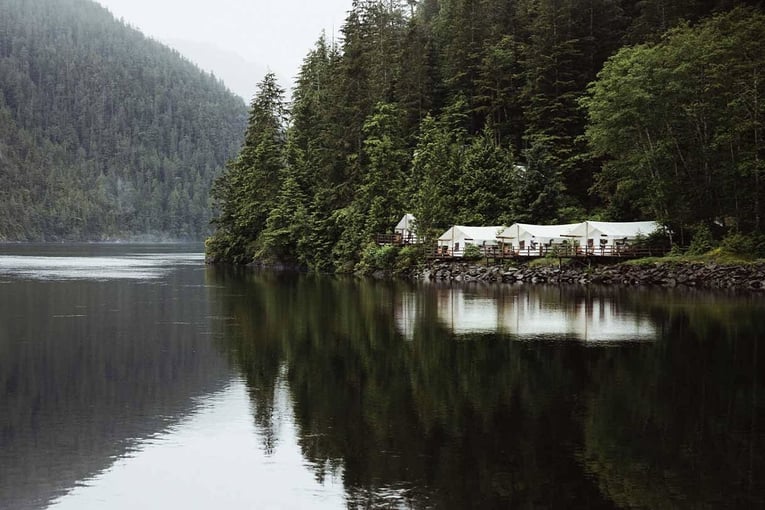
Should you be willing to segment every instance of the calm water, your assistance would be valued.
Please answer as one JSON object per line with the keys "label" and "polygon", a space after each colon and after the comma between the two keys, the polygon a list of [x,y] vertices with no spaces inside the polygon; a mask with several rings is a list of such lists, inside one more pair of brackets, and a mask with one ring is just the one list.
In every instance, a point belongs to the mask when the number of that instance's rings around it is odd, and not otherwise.
{"label": "calm water", "polygon": [[206,268],[198,246],[0,246],[0,509],[421,508],[765,508],[765,344],[765,296],[655,290],[502,286],[423,286]]}

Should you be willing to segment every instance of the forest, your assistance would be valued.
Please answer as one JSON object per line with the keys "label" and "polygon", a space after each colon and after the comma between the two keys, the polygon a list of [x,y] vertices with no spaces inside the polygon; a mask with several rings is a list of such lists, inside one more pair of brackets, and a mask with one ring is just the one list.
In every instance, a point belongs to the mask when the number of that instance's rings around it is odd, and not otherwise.
{"label": "forest", "polygon": [[171,240],[201,240],[210,233],[211,212],[209,191],[215,177],[240,148],[247,119],[247,105],[213,76],[204,72],[175,52],[117,20],[107,10],[91,0],[0,0],[0,241],[112,240],[123,239]]}
{"label": "forest", "polygon": [[289,102],[272,75],[264,77],[251,104],[244,144],[212,187],[215,232],[206,243],[208,260],[247,263],[255,260],[293,264],[319,271],[349,271],[356,268],[377,233],[389,232],[405,212],[415,214],[419,236],[429,238],[454,224],[569,223],[587,218],[619,221],[656,220],[668,227],[680,247],[700,238],[763,234],[763,78],[765,22],[760,1],[704,0],[355,0],[338,38],[321,36],[305,57]]}

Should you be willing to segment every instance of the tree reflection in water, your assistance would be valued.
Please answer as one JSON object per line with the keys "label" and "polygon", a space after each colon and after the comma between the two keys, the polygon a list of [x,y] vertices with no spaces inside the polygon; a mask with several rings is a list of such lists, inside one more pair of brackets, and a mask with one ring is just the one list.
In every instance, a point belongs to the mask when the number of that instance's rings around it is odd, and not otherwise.
{"label": "tree reflection in water", "polygon": [[[764,337],[763,304],[754,298],[661,290],[522,287],[446,288],[304,276],[211,270],[208,277],[218,284],[219,301],[236,320],[225,334],[229,354],[246,378],[255,407],[255,420],[264,433],[267,449],[272,448],[274,395],[280,376],[287,379],[304,457],[315,467],[317,478],[342,472],[350,507],[472,508],[572,508],[758,506],[765,504],[765,488],[758,474],[765,468],[762,423],[765,416],[760,341]],[[482,300],[497,328],[454,325],[455,314],[444,317],[444,300]],[[572,323],[597,328],[610,321],[620,332],[591,343]],[[558,331],[548,323],[555,316],[562,326]],[[533,319],[541,321],[537,332],[531,331]]]}

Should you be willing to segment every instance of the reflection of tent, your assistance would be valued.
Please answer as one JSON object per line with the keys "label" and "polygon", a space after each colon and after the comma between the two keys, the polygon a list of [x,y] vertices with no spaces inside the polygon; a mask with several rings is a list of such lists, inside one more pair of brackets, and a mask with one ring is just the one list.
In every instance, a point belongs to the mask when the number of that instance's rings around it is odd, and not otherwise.
{"label": "reflection of tent", "polygon": [[437,296],[437,309],[438,317],[442,324],[456,334],[483,333],[493,333],[498,331],[499,313],[498,303],[496,299],[490,296],[475,295],[467,293],[460,289],[439,289]]}
{"label": "reflection of tent", "polygon": [[561,308],[559,304],[530,299],[518,300],[501,310],[501,321],[498,327],[499,331],[523,338],[542,337],[565,337],[587,342],[606,342],[655,340],[657,333],[656,328],[648,318],[619,309],[608,299],[594,298],[590,301],[580,301]]}
{"label": "reflection of tent", "polygon": [[510,245],[517,250],[532,250],[551,243],[561,243],[565,240],[570,239],[570,235],[573,228],[581,224],[545,225],[538,225],[515,223],[502,231],[498,236],[503,241]]}
{"label": "reflection of tent", "polygon": [[529,291],[499,299],[491,293],[472,292],[459,288],[445,288],[437,290],[437,311],[439,321],[455,334],[488,333],[506,334],[525,340],[536,338],[570,339],[588,342],[651,341],[656,340],[657,330],[650,318],[619,307],[617,303],[606,297],[578,298],[562,303],[558,293]]}
{"label": "reflection of tent", "polygon": [[498,246],[497,234],[505,227],[501,226],[486,226],[482,227],[470,226],[464,226],[454,225],[438,238],[439,251],[445,251],[449,254],[459,257],[463,256],[465,247],[470,245],[474,245],[482,248]]}
{"label": "reflection of tent", "polygon": [[594,248],[596,253],[599,248],[608,249],[610,250],[617,246],[624,245],[636,240],[640,236],[645,237],[662,227],[657,223],[652,221],[626,222],[613,222],[585,221],[572,229],[571,234],[576,237],[581,245],[587,245],[590,249]]}
{"label": "reflection of tent", "polygon": [[405,244],[417,243],[417,236],[414,230],[415,217],[412,214],[408,213],[403,216],[394,229],[394,233],[401,236],[401,241]]}

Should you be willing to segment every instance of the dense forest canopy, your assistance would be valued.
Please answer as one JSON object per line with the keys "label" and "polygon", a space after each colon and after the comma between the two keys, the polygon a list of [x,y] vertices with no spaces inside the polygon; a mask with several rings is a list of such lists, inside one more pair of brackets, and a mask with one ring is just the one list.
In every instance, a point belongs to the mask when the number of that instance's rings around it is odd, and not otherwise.
{"label": "dense forest canopy", "polygon": [[0,0],[0,240],[97,240],[146,236],[157,239],[201,239],[208,233],[211,214],[209,192],[213,179],[239,148],[246,123],[246,105],[212,76],[205,73],[175,52],[118,21],[104,8],[90,0]]}
{"label": "dense forest canopy", "polygon": [[211,260],[246,262],[256,259],[296,263],[318,270],[352,269],[375,233],[389,232],[404,212],[414,212],[421,237],[455,224],[508,224],[512,222],[570,222],[597,218],[619,220],[658,219],[682,238],[699,225],[743,233],[762,232],[762,167],[763,17],[760,1],[642,0],[354,0],[337,45],[322,37],[304,59],[290,105],[272,77],[264,79],[252,104],[245,145],[215,185],[216,231],[206,246]]}

